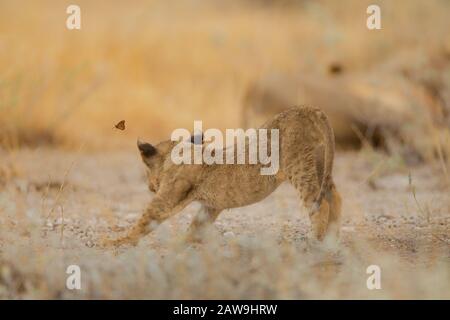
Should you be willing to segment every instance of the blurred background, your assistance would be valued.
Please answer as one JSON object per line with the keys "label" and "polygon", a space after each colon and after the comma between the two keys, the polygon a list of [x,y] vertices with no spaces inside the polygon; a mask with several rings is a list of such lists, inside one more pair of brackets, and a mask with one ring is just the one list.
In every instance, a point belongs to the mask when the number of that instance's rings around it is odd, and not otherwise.
{"label": "blurred background", "polygon": [[[311,0],[255,0],[203,1],[195,0],[161,1],[76,1],[81,9],[81,30],[66,29],[67,8],[74,1],[0,1],[0,144],[7,148],[43,145],[75,147],[82,143],[92,149],[134,146],[137,135],[155,141],[168,138],[173,129],[181,127],[192,129],[193,120],[204,120],[204,127],[235,128],[242,125],[242,101],[251,86],[274,72],[283,76],[292,75],[331,77],[335,72],[347,75],[371,73],[376,75],[380,65],[390,64],[387,75],[399,64],[419,65],[432,52],[447,48],[450,40],[450,2],[443,0],[422,1],[418,0],[376,1],[381,9],[382,29],[370,31],[366,26],[367,8],[373,1],[349,0],[341,1]],[[121,120],[126,120],[126,130],[122,132],[112,128]],[[427,73],[425,66],[420,72]]]}

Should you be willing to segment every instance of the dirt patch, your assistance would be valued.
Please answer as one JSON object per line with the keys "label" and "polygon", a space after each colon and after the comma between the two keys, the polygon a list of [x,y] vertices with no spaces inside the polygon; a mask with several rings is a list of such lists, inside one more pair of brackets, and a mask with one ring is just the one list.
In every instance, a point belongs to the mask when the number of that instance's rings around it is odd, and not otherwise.
{"label": "dirt patch", "polygon": [[[133,224],[152,196],[146,186],[143,171],[137,152],[111,152],[104,154],[84,154],[46,149],[17,151],[14,155],[14,163],[20,170],[4,184],[0,194],[0,297],[9,298],[303,298],[450,298],[450,201],[446,184],[439,166],[397,167],[376,172],[379,164],[365,153],[338,153],[335,167],[336,183],[343,196],[343,219],[340,245],[332,251],[316,248],[310,243],[309,222],[299,203],[295,190],[285,183],[273,194],[260,203],[222,213],[201,245],[187,245],[182,240],[185,231],[198,206],[193,204],[164,224],[135,248],[123,248],[117,251],[101,249],[95,246],[98,236],[117,236]],[[66,290],[66,267],[72,264],[80,265],[82,272],[82,290]],[[382,290],[367,290],[368,265],[379,265],[382,273]],[[1,161],[11,161],[5,157]]]}

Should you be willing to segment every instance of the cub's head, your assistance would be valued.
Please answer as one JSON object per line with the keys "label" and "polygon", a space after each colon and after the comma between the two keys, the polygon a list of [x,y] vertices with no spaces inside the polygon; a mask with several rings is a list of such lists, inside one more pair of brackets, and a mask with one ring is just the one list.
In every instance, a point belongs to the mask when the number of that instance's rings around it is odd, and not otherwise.
{"label": "cub's head", "polygon": [[[145,142],[138,140],[137,142],[137,146],[140,152],[143,161],[146,166],[147,172],[148,182],[150,191],[157,192],[159,188],[161,177],[163,170],[164,164],[169,157],[170,159],[172,148],[180,142],[168,140],[159,143],[155,145]],[[203,143],[203,135],[199,136],[192,136],[189,141],[192,143]]]}
{"label": "cub's head", "polygon": [[146,166],[146,170],[147,174],[149,187],[150,191],[155,192],[159,189],[160,178],[165,160],[169,156],[174,144],[172,141],[164,141],[155,145],[137,140],[137,146],[140,152],[143,161]]}

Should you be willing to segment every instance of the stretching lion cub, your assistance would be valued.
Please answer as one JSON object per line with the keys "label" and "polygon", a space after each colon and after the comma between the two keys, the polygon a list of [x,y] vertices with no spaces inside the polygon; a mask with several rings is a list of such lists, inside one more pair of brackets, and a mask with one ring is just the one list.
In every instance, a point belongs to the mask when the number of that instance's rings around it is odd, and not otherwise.
{"label": "stretching lion cub", "polygon": [[273,175],[260,175],[261,164],[173,164],[171,157],[172,148],[178,143],[173,141],[164,141],[154,146],[148,143],[137,142],[143,161],[147,168],[149,189],[156,194],[146,210],[135,226],[124,237],[106,242],[113,245],[129,244],[136,245],[140,238],[152,231],[156,226],[183,209],[194,200],[200,202],[203,208],[194,219],[189,229],[189,238],[197,241],[201,227],[213,222],[224,209],[234,208],[244,206],[260,201],[269,195],[284,181],[288,181],[297,189],[304,204],[309,210],[313,233],[317,240],[323,240],[325,236],[338,236],[341,199],[332,180],[332,170],[335,144],[333,131],[325,114],[318,109],[307,107],[294,107],[279,114],[273,119],[265,123],[262,128],[279,129],[279,171]]}

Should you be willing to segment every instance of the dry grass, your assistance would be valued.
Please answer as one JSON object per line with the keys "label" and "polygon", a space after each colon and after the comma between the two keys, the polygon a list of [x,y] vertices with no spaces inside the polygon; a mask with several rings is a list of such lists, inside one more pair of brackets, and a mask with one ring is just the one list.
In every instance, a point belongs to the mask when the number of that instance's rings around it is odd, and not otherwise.
{"label": "dry grass", "polygon": [[[298,197],[294,189],[285,184],[272,196],[253,206],[231,210],[223,213],[200,245],[188,245],[182,241],[188,224],[199,208],[194,204],[165,223],[154,234],[147,236],[137,248],[125,248],[115,251],[95,247],[96,240],[104,236],[113,237],[124,232],[135,222],[149,198],[137,155],[128,153],[84,154],[53,150],[42,152],[22,150],[17,152],[17,165],[23,173],[9,180],[0,195],[0,298],[128,298],[241,298],[245,299],[372,298],[402,299],[407,298],[449,298],[450,229],[448,192],[437,175],[438,167],[419,167],[399,170],[394,168],[378,173],[370,185],[365,182],[377,165],[361,153],[339,154],[336,165],[336,180],[344,198],[344,217],[341,235],[341,244],[332,251],[324,251],[311,246],[307,215],[299,213]],[[80,265],[82,272],[82,291],[66,290],[66,269],[71,264]],[[373,264],[380,265],[382,272],[382,290],[368,290],[366,268]],[[49,165],[46,170],[36,171],[44,165]]]}
{"label": "dry grass", "polygon": [[[114,252],[93,247],[100,234],[123,232],[134,222],[149,198],[137,157],[131,150],[138,135],[156,141],[167,137],[173,129],[180,127],[192,128],[194,118],[204,120],[204,127],[231,128],[238,126],[240,101],[247,84],[265,71],[292,72],[326,72],[331,64],[338,61],[348,70],[363,72],[401,49],[431,47],[449,40],[448,3],[437,0],[380,1],[383,12],[383,31],[370,33],[365,26],[367,1],[345,0],[344,4],[333,1],[283,1],[277,5],[262,5],[260,1],[212,1],[200,7],[196,1],[132,1],[78,1],[82,11],[82,31],[68,31],[65,27],[65,10],[71,1],[0,1],[0,199],[0,298],[164,298],[290,298],[450,298],[449,237],[450,231],[448,187],[443,180],[448,169],[445,156],[450,140],[440,136],[433,141],[443,149],[439,164],[411,168],[393,158],[385,158],[372,150],[338,155],[336,167],[337,181],[344,197],[344,218],[341,244],[337,253],[321,252],[308,245],[308,219],[298,214],[297,195],[286,186],[262,203],[224,213],[203,245],[188,246],[179,240],[197,207],[190,207],[181,215],[168,222],[136,248]],[[82,269],[82,291],[66,290],[66,267],[77,263]],[[382,270],[382,290],[368,290],[366,269],[369,264],[379,264]],[[124,132],[113,129],[113,125],[124,118],[128,126]],[[414,198],[408,184],[408,172],[414,177]]]}
{"label": "dry grass", "polygon": [[[385,253],[376,258],[366,259],[360,257],[373,247],[363,244],[352,243],[353,247],[341,251],[338,258],[325,256],[308,250],[295,243],[282,244],[263,236],[253,239],[241,235],[225,243],[217,236],[207,238],[208,245],[197,248],[186,247],[172,241],[163,242],[164,250],[144,247],[130,249],[118,255],[93,249],[74,248],[61,248],[58,235],[55,235],[44,243],[34,240],[31,249],[28,243],[18,243],[22,250],[12,252],[5,250],[3,260],[16,262],[12,264],[2,262],[0,294],[1,298],[31,298],[58,299],[62,298],[89,299],[278,299],[380,299],[449,299],[448,286],[450,279],[448,264],[424,253],[424,258],[433,260],[430,266],[413,268],[394,255]],[[64,271],[71,263],[80,265],[82,272],[82,290],[69,291],[64,287],[67,276]],[[382,271],[382,289],[370,291],[366,286],[366,269],[371,263],[379,265]],[[47,252],[40,256],[35,252]],[[48,248],[49,243],[53,243],[52,249]]]}
{"label": "dry grass", "polygon": [[[330,1],[301,1],[299,5],[262,6],[257,3],[244,5],[239,1],[232,1],[227,4],[216,2],[200,6],[189,0],[173,2],[169,5],[159,1],[117,1],[112,4],[107,1],[82,1],[78,3],[82,9],[82,31],[70,31],[65,28],[65,9],[70,2],[37,1],[2,1],[0,9],[0,137],[4,144],[13,145],[23,144],[62,143],[75,147],[84,140],[94,147],[133,144],[136,136],[147,136],[156,140],[164,138],[176,127],[192,127],[192,119],[202,119],[208,127],[228,128],[237,126],[241,95],[247,83],[265,71],[290,72],[326,71],[330,63],[341,62],[347,70],[364,70],[406,48],[429,47],[448,41],[448,17],[442,1],[380,1],[383,12],[383,31],[369,32],[365,25],[367,1],[346,0],[346,6]],[[120,137],[111,130],[113,124],[122,119],[127,119],[128,131]]]}

